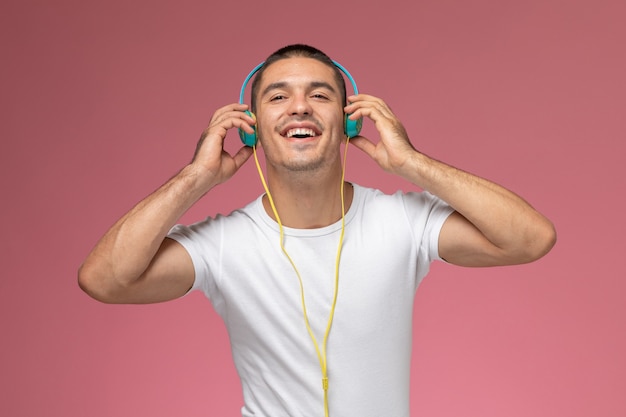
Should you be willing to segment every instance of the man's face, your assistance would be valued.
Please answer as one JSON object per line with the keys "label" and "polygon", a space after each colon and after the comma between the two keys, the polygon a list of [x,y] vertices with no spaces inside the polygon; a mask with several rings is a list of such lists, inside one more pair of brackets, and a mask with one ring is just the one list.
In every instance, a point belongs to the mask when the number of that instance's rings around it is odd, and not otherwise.
{"label": "man's face", "polygon": [[319,169],[340,161],[339,152],[339,144],[344,136],[343,130],[344,116],[340,89],[335,80],[334,69],[315,59],[300,57],[279,60],[265,69],[258,91],[256,115],[259,135],[269,166],[276,168],[284,168],[290,171],[309,171]]}

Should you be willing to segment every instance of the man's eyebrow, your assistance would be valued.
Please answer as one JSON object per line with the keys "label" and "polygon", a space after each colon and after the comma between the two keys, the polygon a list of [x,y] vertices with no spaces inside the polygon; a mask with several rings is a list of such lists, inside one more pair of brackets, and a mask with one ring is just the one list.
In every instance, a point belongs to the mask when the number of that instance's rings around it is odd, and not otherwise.
{"label": "man's eyebrow", "polygon": [[287,83],[285,82],[277,82],[269,84],[262,92],[261,95],[262,96],[266,95],[269,91],[276,89],[281,89],[285,87],[286,87]]}
{"label": "man's eyebrow", "polygon": [[311,89],[312,88],[323,88],[328,90],[334,93],[338,92],[337,91],[332,85],[326,82],[322,81],[315,81],[310,84]]}
{"label": "man's eyebrow", "polygon": [[[328,90],[334,93],[337,93],[337,91],[331,84],[324,81],[314,81],[309,84],[309,88],[323,88]],[[262,91],[261,96],[265,95],[269,92],[276,89],[282,89],[288,86],[288,82],[281,81],[279,82],[271,83]]]}

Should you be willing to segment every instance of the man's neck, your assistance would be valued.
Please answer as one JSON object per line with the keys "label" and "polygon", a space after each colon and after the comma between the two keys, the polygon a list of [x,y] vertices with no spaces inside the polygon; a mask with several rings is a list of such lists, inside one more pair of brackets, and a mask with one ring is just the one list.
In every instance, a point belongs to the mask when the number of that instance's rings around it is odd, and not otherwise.
{"label": "man's neck", "polygon": [[[341,177],[340,172],[324,176],[318,174],[310,175],[303,173],[270,177],[268,173],[268,186],[282,225],[291,228],[308,229],[324,227],[339,221],[342,216],[342,204],[341,193],[343,189],[344,206],[346,213],[353,199],[353,188],[351,184],[345,182],[340,189]],[[264,208],[270,217],[277,220],[266,194],[263,199]]]}

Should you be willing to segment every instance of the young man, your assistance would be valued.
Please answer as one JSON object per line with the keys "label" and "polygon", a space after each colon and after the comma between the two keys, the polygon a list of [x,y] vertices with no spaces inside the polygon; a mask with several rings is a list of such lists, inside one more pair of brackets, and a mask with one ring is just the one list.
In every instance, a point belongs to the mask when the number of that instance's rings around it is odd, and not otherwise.
{"label": "young man", "polygon": [[[200,140],[192,162],[123,217],[101,239],[79,270],[79,284],[90,296],[108,303],[153,303],[178,298],[195,288],[204,292],[225,321],[230,335],[234,360],[242,382],[244,397],[243,416],[408,416],[413,296],[431,261],[441,259],[466,267],[528,263],[546,254],[555,243],[555,231],[550,221],[513,193],[493,183],[430,158],[414,149],[403,126],[383,100],[362,93],[345,98],[345,84],[337,66],[323,53],[306,45],[291,45],[270,56],[254,81],[252,105],[256,118],[247,113],[248,105],[232,104],[217,110]],[[216,185],[226,181],[252,156],[252,148],[244,146],[232,157],[223,150],[224,137],[234,127],[252,134],[255,127],[266,157],[267,192],[242,209],[189,226],[174,226],[181,215]],[[364,117],[372,121],[381,136],[377,143],[359,135],[349,140],[386,170],[404,178],[426,191],[389,195],[343,181],[340,145],[346,142],[344,115],[352,121]]]}

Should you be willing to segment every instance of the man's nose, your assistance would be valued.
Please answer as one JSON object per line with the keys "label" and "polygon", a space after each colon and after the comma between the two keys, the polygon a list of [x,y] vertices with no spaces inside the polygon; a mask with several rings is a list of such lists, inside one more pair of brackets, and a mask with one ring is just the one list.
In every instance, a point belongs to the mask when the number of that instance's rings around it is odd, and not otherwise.
{"label": "man's nose", "polygon": [[308,100],[308,97],[304,94],[295,94],[292,98],[289,108],[290,115],[309,115],[312,113],[312,109]]}

